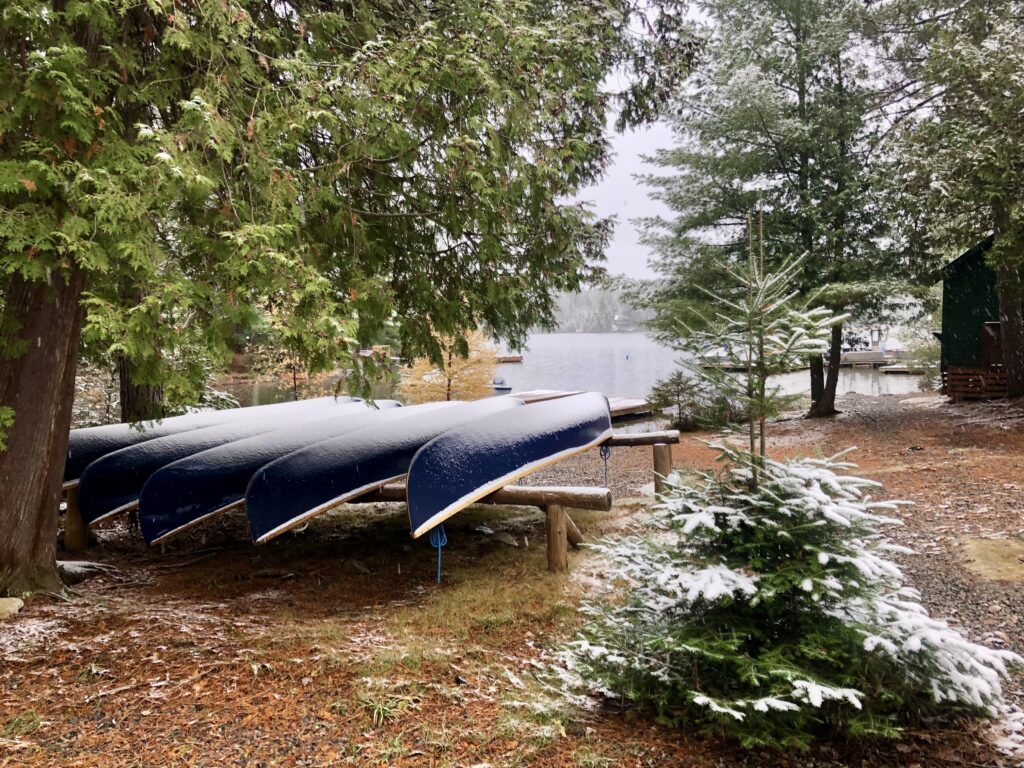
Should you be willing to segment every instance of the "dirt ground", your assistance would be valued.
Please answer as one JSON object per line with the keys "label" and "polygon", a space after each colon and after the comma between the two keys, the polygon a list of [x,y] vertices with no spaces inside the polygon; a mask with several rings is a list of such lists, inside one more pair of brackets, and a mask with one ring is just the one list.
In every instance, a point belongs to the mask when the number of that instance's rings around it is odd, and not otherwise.
{"label": "dirt ground", "polygon": [[[579,766],[898,766],[1011,765],[992,748],[984,726],[972,725],[909,734],[902,742],[870,745],[825,744],[806,756],[744,753],[689,731],[666,728],[631,710],[601,709],[585,713],[550,705],[535,670],[544,653],[572,634],[580,597],[603,576],[599,559],[586,551],[572,552],[570,574],[546,573],[542,521],[538,510],[479,507],[450,521],[440,584],[435,584],[436,554],[425,541],[410,541],[403,511],[394,505],[356,505],[313,521],[307,528],[258,548],[249,543],[243,515],[231,516],[169,544],[164,552],[146,548],[122,520],[100,530],[88,556],[118,569],[76,585],[70,602],[40,596],[0,626],[0,766]],[[885,483],[884,495],[914,501],[896,538],[918,552],[902,563],[930,610],[962,627],[972,638],[1024,651],[1024,568],[1024,409],[1001,404],[954,406],[936,398],[845,397],[842,416],[827,421],[783,420],[770,429],[773,455],[828,455],[856,444],[860,473]],[[633,499],[650,479],[650,448],[613,450],[608,479],[617,500]],[[572,515],[588,539],[615,534],[639,524],[645,504],[624,500],[610,513],[577,512]],[[534,476],[531,483],[604,484],[604,464],[595,451]],[[713,467],[714,453],[689,436],[674,451],[675,465],[686,470]],[[1020,699],[1019,681],[1008,692]]]}

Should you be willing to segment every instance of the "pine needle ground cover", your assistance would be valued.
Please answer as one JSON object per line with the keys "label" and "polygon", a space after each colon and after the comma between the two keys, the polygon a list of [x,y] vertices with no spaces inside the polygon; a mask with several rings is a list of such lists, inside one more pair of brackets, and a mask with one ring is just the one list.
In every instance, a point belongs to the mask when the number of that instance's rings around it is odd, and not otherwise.
{"label": "pine needle ground cover", "polygon": [[601,547],[614,564],[613,576],[628,586],[625,599],[592,601],[584,607],[591,619],[564,658],[571,670],[569,678],[653,709],[663,721],[698,724],[706,731],[735,738],[744,746],[806,750],[817,736],[894,737],[905,726],[959,714],[997,716],[1003,707],[1002,680],[1023,660],[1012,652],[972,643],[945,622],[929,616],[889,555],[906,550],[888,542],[883,531],[901,523],[895,515],[901,502],[872,499],[878,483],[845,474],[853,466],[837,458],[772,461],[721,447],[728,466],[719,474],[705,473],[692,488],[677,479],[663,498],[654,521],[657,535],[633,536]]}

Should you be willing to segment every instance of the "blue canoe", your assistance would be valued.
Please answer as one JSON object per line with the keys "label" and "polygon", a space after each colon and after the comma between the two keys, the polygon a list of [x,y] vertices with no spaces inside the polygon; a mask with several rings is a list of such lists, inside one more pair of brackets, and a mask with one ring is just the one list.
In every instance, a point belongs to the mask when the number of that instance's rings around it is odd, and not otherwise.
{"label": "blue canoe", "polygon": [[[328,401],[334,398],[316,398],[318,399],[232,409],[203,411],[151,421],[113,424],[71,430],[64,470],[64,484],[73,484],[89,464],[105,455],[121,449],[166,436],[183,432],[279,412],[303,410],[314,403]],[[337,402],[355,402],[351,397],[339,397]]]}
{"label": "blue canoe", "polygon": [[252,538],[258,543],[263,543],[316,515],[404,476],[416,451],[427,442],[449,430],[499,412],[511,410],[521,411],[522,402],[506,396],[466,403],[455,403],[439,411],[421,414],[377,428],[364,429],[296,451],[266,465],[253,476],[246,492],[246,507]]}
{"label": "blue canoe", "polygon": [[326,398],[309,407],[254,414],[251,418],[179,433],[151,440],[110,453],[89,464],[81,475],[79,487],[79,508],[85,522],[90,525],[135,506],[143,486],[152,474],[167,464],[208,449],[299,423],[310,423],[343,414],[365,412],[368,407],[363,401],[334,402],[333,398]]}
{"label": "blue canoe", "polygon": [[498,413],[449,431],[423,446],[412,460],[407,479],[407,502],[413,538],[419,537],[462,509],[514,480],[555,462],[589,449],[605,441],[612,434],[608,400],[599,393],[586,393],[529,405],[514,413]]}
{"label": "blue canoe", "polygon": [[385,410],[338,415],[310,424],[299,424],[206,450],[169,464],[155,472],[144,485],[139,500],[139,512],[142,535],[149,544],[158,543],[219,513],[242,505],[249,480],[263,466],[294,451],[365,428],[380,428],[388,424],[450,405],[446,403],[433,403],[402,408],[394,401],[378,401],[377,405]]}

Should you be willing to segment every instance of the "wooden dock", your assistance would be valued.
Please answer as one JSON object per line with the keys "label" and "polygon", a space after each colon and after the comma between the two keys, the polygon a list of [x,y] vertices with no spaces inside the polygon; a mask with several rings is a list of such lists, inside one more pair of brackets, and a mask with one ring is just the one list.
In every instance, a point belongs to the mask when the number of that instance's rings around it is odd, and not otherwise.
{"label": "wooden dock", "polygon": [[[608,397],[610,414],[612,419],[618,419],[652,413],[651,405],[645,400],[636,398]],[[582,394],[582,391],[567,391],[538,389],[515,393],[510,396],[520,399],[527,404]]]}

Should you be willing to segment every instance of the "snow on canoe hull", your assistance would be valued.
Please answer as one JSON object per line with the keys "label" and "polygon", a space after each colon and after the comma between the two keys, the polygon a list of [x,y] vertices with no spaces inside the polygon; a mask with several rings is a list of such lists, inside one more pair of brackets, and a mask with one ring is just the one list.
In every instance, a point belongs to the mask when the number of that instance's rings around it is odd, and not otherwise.
{"label": "snow on canoe hull", "polygon": [[289,454],[265,466],[254,475],[246,492],[246,507],[252,538],[258,543],[263,543],[318,514],[380,487],[405,475],[413,456],[421,446],[446,431],[496,413],[512,409],[521,410],[522,402],[505,396],[466,403],[456,403],[440,411],[421,414],[378,428],[363,429]]}
{"label": "snow on canoe hull", "polygon": [[[300,411],[309,407],[311,403],[322,402],[334,398],[316,398],[318,399],[233,409],[204,411],[156,420],[127,424],[123,423],[76,429],[71,430],[64,470],[64,483],[71,483],[78,480],[81,474],[89,464],[109,453],[144,442],[178,433],[241,420],[248,420],[258,415],[289,411]],[[351,397],[339,397],[338,402],[356,402]]]}
{"label": "snow on canoe hull", "polygon": [[413,538],[418,537],[472,503],[516,479],[547,465],[584,451],[604,442],[612,432],[607,398],[597,393],[586,393],[569,397],[532,404],[514,413],[500,413],[470,423],[441,435],[422,447],[412,461],[407,480],[407,502]]}
{"label": "snow on canoe hull", "polygon": [[87,466],[80,479],[78,501],[83,520],[89,525],[135,506],[143,486],[152,474],[167,464],[208,449],[299,423],[310,423],[341,414],[366,412],[368,406],[363,402],[334,402],[333,398],[325,398],[315,405],[301,409],[279,411],[268,414],[254,414],[252,418],[179,433],[151,440],[107,454]]}
{"label": "snow on canoe hull", "polygon": [[158,543],[216,514],[241,505],[250,479],[261,467],[283,456],[316,443],[369,427],[377,427],[449,405],[443,402],[400,408],[396,401],[376,401],[380,410],[334,416],[312,424],[299,424],[209,449],[164,466],[148,478],[139,498],[139,516],[143,536],[149,544]]}

